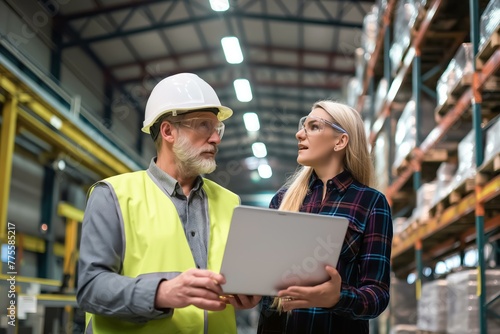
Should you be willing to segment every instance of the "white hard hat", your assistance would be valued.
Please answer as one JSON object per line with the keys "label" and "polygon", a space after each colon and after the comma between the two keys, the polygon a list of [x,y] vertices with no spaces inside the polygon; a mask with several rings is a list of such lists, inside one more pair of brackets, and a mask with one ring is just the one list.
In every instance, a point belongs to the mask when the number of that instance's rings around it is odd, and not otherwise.
{"label": "white hard hat", "polygon": [[190,73],[180,73],[166,78],[160,81],[153,89],[147,101],[142,131],[146,133],[150,133],[150,127],[163,115],[171,112],[174,116],[189,111],[207,108],[215,108],[219,110],[217,116],[220,121],[227,119],[234,113],[229,107],[222,106],[213,88],[197,75]]}

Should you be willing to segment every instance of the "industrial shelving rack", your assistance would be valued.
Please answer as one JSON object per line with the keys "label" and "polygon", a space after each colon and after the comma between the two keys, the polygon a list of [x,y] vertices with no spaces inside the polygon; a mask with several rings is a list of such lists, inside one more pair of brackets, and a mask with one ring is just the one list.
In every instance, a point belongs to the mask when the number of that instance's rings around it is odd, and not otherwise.
{"label": "industrial shelving rack", "polygon": [[[466,118],[472,118],[472,128],[475,133],[475,162],[478,170],[473,192],[464,196],[453,205],[448,204],[440,213],[424,221],[420,220],[405,237],[395,236],[393,244],[392,264],[395,274],[404,274],[416,270],[416,295],[419,300],[423,275],[423,260],[436,261],[446,255],[459,251],[462,255],[466,246],[474,242],[479,250],[484,249],[487,237],[498,233],[500,226],[500,178],[491,161],[483,161],[483,133],[493,122],[483,124],[482,104],[496,94],[482,94],[485,83],[500,73],[500,49],[496,43],[490,41],[480,54],[478,54],[479,34],[479,12],[484,3],[478,0],[470,0],[467,27],[471,26],[469,31],[455,31],[446,36],[436,36],[432,30],[434,24],[453,6],[467,5],[449,0],[438,0],[428,1],[425,12],[414,29],[411,43],[393,79],[391,75],[389,53],[391,33],[391,22],[397,0],[388,0],[383,16],[383,21],[378,33],[376,47],[367,64],[363,79],[362,92],[358,101],[358,110],[362,110],[367,98],[374,98],[374,81],[382,76],[389,82],[389,89],[380,110],[374,110],[372,100],[371,107],[372,123],[369,136],[371,145],[374,145],[377,137],[384,128],[391,135],[391,111],[403,86],[409,86],[409,78],[411,73],[411,92],[416,104],[416,123],[418,128],[422,121],[422,111],[420,106],[422,90],[432,96],[428,87],[423,84],[423,80],[436,79],[436,75],[442,72],[442,63],[424,69],[422,63],[429,64],[425,50],[428,38],[439,37],[452,44],[443,44],[441,60],[449,60],[452,56],[449,51],[453,52],[469,33],[473,49],[473,66],[474,70],[472,83],[459,96],[455,104],[449,106],[440,117],[436,127],[424,138],[420,138],[417,131],[416,146],[406,159],[404,168],[390,181],[385,193],[394,210],[395,202],[405,198],[408,190],[414,191],[422,185],[423,172],[426,167],[426,158],[453,128],[459,122]],[[485,263],[484,252],[478,251],[478,290],[480,329],[481,333],[486,333],[486,320],[487,306],[494,301],[486,301],[485,288]],[[498,29],[494,36],[498,40]],[[382,66],[383,74],[379,73]]]}
{"label": "industrial shelving rack", "polygon": [[[51,161],[62,155],[70,159],[81,168],[103,178],[118,174],[140,169],[141,165],[111,144],[111,139],[103,132],[98,132],[82,121],[83,115],[72,110],[71,97],[44,76],[39,74],[35,68],[27,63],[22,63],[23,72],[8,58],[1,53],[0,58],[0,99],[2,122],[0,129],[0,174],[3,178],[0,188],[0,242],[7,243],[7,210],[11,182],[12,162],[15,149],[35,160],[49,165]],[[56,242],[54,233],[50,227],[53,215],[57,214],[62,216],[59,211],[61,204],[55,201],[59,183],[52,168],[44,168],[44,180],[42,216],[49,232],[42,237],[37,237],[18,232],[16,240],[16,244],[21,254],[23,249],[39,254],[42,264],[39,269],[39,277],[48,278],[47,273],[55,261],[55,255],[69,259],[76,248],[76,235],[72,240],[71,248]],[[16,144],[15,137],[21,133],[27,133],[41,141],[50,144],[51,151],[42,156],[34,157],[32,153],[26,153]],[[40,82],[44,83],[46,90],[40,89]]]}

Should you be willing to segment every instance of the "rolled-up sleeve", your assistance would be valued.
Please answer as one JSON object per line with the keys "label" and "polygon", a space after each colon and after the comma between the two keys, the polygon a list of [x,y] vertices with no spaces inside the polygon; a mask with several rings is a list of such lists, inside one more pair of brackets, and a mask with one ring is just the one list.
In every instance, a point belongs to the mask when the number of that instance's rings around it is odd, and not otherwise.
{"label": "rolled-up sleeve", "polygon": [[163,280],[173,278],[177,273],[161,273],[144,275],[134,278],[121,275],[125,243],[123,231],[118,212],[118,206],[112,195],[112,191],[108,185],[101,183],[96,185],[89,198],[85,212],[81,234],[77,296],[78,303],[83,310],[90,313],[115,317],[132,322],[146,322],[150,320],[165,318],[172,315],[172,310],[157,310],[154,306],[155,296],[159,283]]}

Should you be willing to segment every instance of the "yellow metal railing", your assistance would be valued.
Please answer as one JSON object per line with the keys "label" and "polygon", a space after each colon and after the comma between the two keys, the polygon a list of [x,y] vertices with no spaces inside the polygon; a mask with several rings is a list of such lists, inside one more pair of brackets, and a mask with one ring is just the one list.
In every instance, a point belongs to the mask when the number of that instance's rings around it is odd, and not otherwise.
{"label": "yellow metal railing", "polygon": [[0,177],[3,181],[0,186],[0,241],[6,242],[7,222],[7,210],[9,197],[12,162],[16,132],[20,128],[28,131],[53,146],[53,154],[63,153],[91,171],[103,178],[118,174],[132,171],[130,165],[123,161],[119,156],[107,149],[99,142],[100,138],[95,138],[89,135],[76,125],[70,114],[63,113],[41,97],[12,73],[8,68],[0,63],[0,97],[4,104],[2,112],[2,122],[0,142]]}
{"label": "yellow metal railing", "polygon": [[14,95],[8,99],[3,108],[2,115],[2,122],[0,138],[0,178],[3,179],[0,188],[0,240],[4,241],[6,240],[7,226],[7,213],[12,167],[12,161],[16,128],[17,108],[18,101],[17,96],[14,91]]}
{"label": "yellow metal railing", "polygon": [[64,250],[64,265],[63,270],[67,280],[65,287],[71,289],[75,287],[75,275],[76,263],[78,256],[77,244],[78,234],[78,224],[82,222],[84,214],[82,211],[66,203],[60,203],[58,206],[58,214],[66,219],[65,247]]}

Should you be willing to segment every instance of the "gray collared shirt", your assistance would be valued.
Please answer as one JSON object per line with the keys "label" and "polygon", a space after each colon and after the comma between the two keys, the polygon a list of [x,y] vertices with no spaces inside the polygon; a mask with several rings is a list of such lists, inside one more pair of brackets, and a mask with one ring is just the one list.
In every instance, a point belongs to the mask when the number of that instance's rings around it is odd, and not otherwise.
{"label": "gray collared shirt", "polygon": [[[125,247],[123,226],[120,217],[118,203],[114,200],[113,191],[106,183],[99,183],[94,189],[88,201],[83,221],[80,248],[78,288],[77,297],[80,307],[87,312],[118,317],[128,321],[141,322],[167,317],[171,315],[170,311],[166,312],[155,309],[154,303],[157,287],[161,280],[174,278],[180,273],[159,273],[142,275],[136,278],[121,276]],[[195,263],[198,268],[205,269],[207,265],[207,252],[209,225],[207,198],[206,193],[202,190],[203,179],[198,177],[189,196],[184,195],[181,187],[176,180],[159,168],[153,158],[146,173],[172,201],[176,208],[184,228],[187,240],[192,252]]]}

